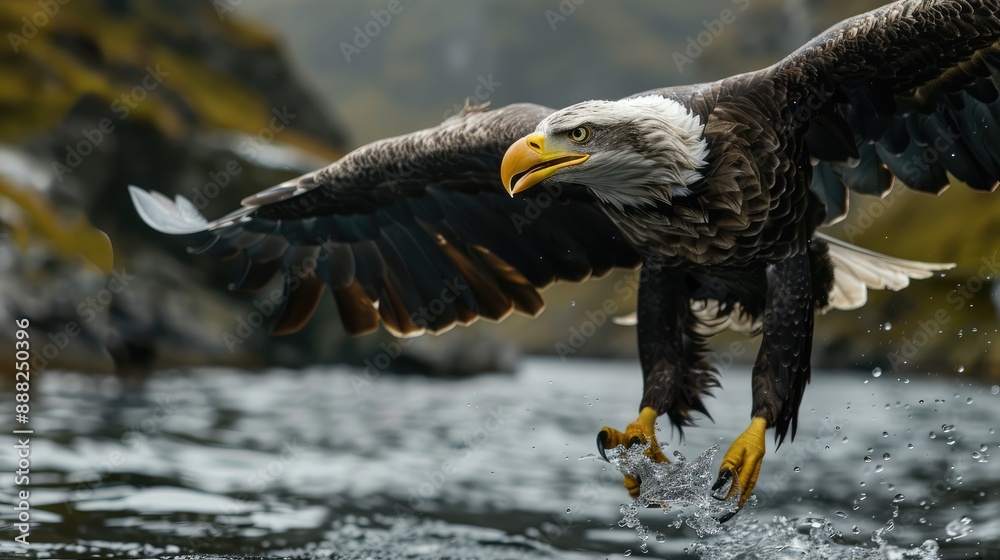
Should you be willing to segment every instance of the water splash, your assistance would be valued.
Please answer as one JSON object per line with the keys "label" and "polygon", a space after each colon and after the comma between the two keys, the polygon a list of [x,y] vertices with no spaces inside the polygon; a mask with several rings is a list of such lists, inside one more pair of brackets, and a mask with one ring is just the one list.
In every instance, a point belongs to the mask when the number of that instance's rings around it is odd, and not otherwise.
{"label": "water splash", "polygon": [[[638,513],[649,507],[660,507],[680,512],[672,526],[678,530],[683,524],[694,529],[700,539],[689,549],[701,559],[732,560],[751,558],[762,560],[783,560],[787,558],[798,558],[868,560],[939,560],[939,546],[935,540],[927,540],[917,547],[902,547],[891,544],[887,537],[895,528],[900,506],[906,497],[897,493],[892,500],[892,516],[882,527],[871,534],[872,547],[844,543],[844,534],[827,518],[788,518],[776,515],[771,522],[762,522],[756,518],[755,499],[751,497],[744,512],[724,525],[717,520],[722,516],[737,509],[738,493],[729,499],[721,501],[714,498],[711,489],[716,477],[711,464],[720,446],[713,446],[691,461],[675,451],[673,463],[654,463],[644,453],[649,443],[626,448],[622,446],[608,452],[609,461],[624,475],[641,477],[640,496],[632,502],[621,506],[622,518],[618,525],[635,529],[641,542],[641,550],[646,553],[651,530],[640,521]],[[971,521],[964,518],[949,525],[951,538],[967,535]],[[656,542],[663,542],[666,538],[658,531],[655,536]],[[846,518],[848,514],[838,510],[837,517]],[[853,534],[861,532],[854,525]]]}
{"label": "water splash", "polygon": [[683,523],[695,530],[700,537],[718,533],[723,527],[717,519],[736,510],[739,498],[738,492],[728,499],[720,500],[713,497],[711,488],[717,478],[712,466],[713,458],[719,449],[718,445],[710,447],[695,459],[688,461],[680,452],[675,452],[671,463],[654,463],[643,452],[650,447],[649,443],[629,447],[619,446],[608,453],[609,460],[623,475],[637,477],[641,480],[639,497],[630,503],[621,506],[622,519],[618,525],[635,529],[643,544],[649,539],[649,528],[639,520],[639,512],[650,507],[666,508],[679,514],[674,526],[679,527]]}

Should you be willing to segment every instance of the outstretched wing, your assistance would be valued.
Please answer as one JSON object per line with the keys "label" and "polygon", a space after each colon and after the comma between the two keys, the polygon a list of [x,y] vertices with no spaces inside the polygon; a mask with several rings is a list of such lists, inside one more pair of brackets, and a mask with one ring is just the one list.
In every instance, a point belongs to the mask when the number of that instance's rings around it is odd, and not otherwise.
{"label": "outstretched wing", "polygon": [[499,321],[515,310],[535,316],[544,306],[538,290],[558,280],[577,281],[608,273],[614,267],[638,267],[640,258],[583,189],[544,187],[531,196],[510,197],[500,182],[499,167],[508,145],[530,132],[550,110],[536,105],[514,105],[492,111],[468,110],[434,128],[369,144],[327,167],[245,198],[242,209],[208,223],[183,196],[174,200],[130,186],[135,208],[147,224],[164,233],[194,236],[200,245],[191,251],[245,259],[244,273],[233,287],[251,291],[262,289],[279,271],[284,277],[283,309],[275,333],[289,333],[301,328],[313,313],[326,287],[330,287],[348,333],[359,334],[375,331],[380,323],[399,337],[446,330],[457,324],[468,324],[481,317]]}
{"label": "outstretched wing", "polygon": [[808,151],[815,162],[812,190],[827,203],[826,222],[834,222],[847,214],[847,189],[884,196],[896,176],[912,189],[938,194],[949,185],[949,175],[977,190],[993,191],[1000,176],[1000,27],[1000,0],[904,0],[841,22],[768,70],[762,71],[785,96],[785,111],[795,126],[804,126]]}

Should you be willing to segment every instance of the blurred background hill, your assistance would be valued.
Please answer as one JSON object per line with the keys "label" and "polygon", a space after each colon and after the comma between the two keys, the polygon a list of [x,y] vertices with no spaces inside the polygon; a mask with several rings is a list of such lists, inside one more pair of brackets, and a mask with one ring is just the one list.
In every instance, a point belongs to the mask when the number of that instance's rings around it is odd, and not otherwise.
{"label": "blurred background hill", "polygon": [[[223,215],[247,195],[321,165],[366,142],[434,125],[469,101],[497,106],[525,100],[557,107],[590,98],[616,98],[659,86],[712,80],[769,65],[837,21],[882,4],[872,0],[717,0],[651,3],[574,0],[535,2],[419,2],[388,0],[342,3],[319,0],[190,0],[167,2],[135,0],[16,0],[0,5],[4,69],[0,86],[0,221],[5,231],[0,256],[4,276],[0,334],[10,337],[14,317],[31,316],[49,367],[131,371],[195,363],[293,366],[319,361],[364,363],[388,338],[383,333],[351,341],[343,335],[331,299],[299,335],[271,339],[261,327],[243,344],[226,344],[224,334],[234,332],[253,309],[253,297],[225,292],[237,266],[186,254],[182,242],[148,230],[136,217],[125,190],[128,183],[192,198],[209,218]],[[1000,199],[955,186],[938,199],[898,190],[883,200],[854,198],[852,215],[832,233],[875,250],[910,259],[959,263],[955,270],[896,293],[875,293],[862,310],[829,313],[817,321],[816,366],[895,369],[902,376],[921,371],[946,371],[969,376],[1000,376],[1000,352],[992,351],[998,324],[997,252],[1000,248]],[[571,342],[609,298],[625,314],[636,302],[612,288],[630,277],[622,272],[602,280],[547,290],[548,309],[535,321],[515,316],[499,325],[481,323],[437,337],[422,337],[406,347],[408,367],[449,375],[507,367],[519,352],[596,356],[635,356],[633,330],[604,323],[578,347]],[[714,343],[721,364],[753,361],[755,341],[730,336]]]}

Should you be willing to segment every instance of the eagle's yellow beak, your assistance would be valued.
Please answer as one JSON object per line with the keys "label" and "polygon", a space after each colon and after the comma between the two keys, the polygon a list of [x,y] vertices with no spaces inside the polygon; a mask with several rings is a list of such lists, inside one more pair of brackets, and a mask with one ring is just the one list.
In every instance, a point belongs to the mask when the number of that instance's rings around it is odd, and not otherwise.
{"label": "eagle's yellow beak", "polygon": [[554,174],[558,169],[583,162],[589,158],[589,154],[582,154],[556,150],[548,152],[545,149],[545,136],[537,131],[515,142],[507,151],[503,159],[501,167],[501,180],[511,196],[526,190]]}

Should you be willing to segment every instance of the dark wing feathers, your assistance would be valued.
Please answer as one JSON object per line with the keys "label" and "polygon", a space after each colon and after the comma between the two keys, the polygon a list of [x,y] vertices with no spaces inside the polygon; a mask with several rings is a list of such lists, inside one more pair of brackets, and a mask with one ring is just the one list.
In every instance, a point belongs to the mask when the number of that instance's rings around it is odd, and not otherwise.
{"label": "dark wing feathers", "polygon": [[613,267],[638,267],[640,260],[636,253],[586,192],[542,188],[511,199],[499,181],[500,162],[508,146],[531,131],[550,110],[535,105],[516,105],[492,111],[468,111],[434,128],[369,144],[328,167],[246,198],[243,208],[213,223],[184,213],[191,205],[132,188],[132,195],[140,214],[151,226],[164,232],[191,234],[200,245],[193,252],[245,259],[243,273],[231,287],[251,291],[263,289],[278,272],[284,274],[284,294],[275,333],[293,332],[303,326],[316,309],[326,288],[330,288],[348,333],[359,334],[374,331],[380,322],[392,333],[403,336],[446,330],[457,324],[467,325],[480,317],[498,321],[515,311],[535,316],[544,306],[539,290],[558,280],[579,281],[608,273]]}
{"label": "dark wing feathers", "polygon": [[804,134],[816,169],[812,189],[827,203],[827,222],[838,221],[846,212],[847,189],[880,196],[890,189],[893,175],[913,189],[938,194],[950,184],[949,175],[975,189],[992,192],[1000,179],[1000,78],[1000,3],[996,0],[906,0],[844,21],[774,66],[755,74],[771,77],[775,88],[783,91],[793,125],[809,127]]}

